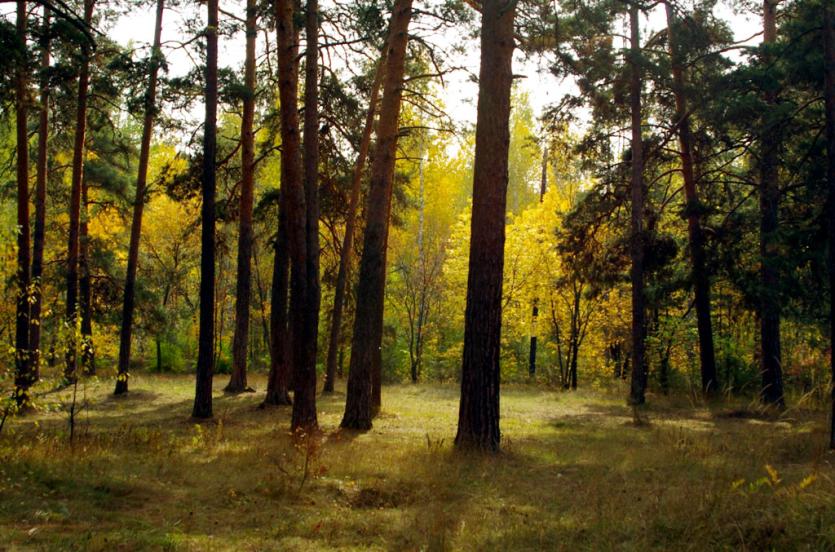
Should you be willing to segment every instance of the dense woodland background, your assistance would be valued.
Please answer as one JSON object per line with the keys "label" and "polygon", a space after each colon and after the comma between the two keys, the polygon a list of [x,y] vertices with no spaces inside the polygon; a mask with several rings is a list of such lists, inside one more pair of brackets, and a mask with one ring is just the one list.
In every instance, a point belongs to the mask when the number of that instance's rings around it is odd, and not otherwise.
{"label": "dense woodland background", "polygon": [[[83,4],[41,1],[6,3],[0,24],[0,210],[3,254],[0,329],[4,346],[4,418],[41,401],[39,393],[93,376],[114,381],[116,394],[128,392],[131,373],[198,371],[194,417],[211,417],[212,375],[232,393],[249,391],[247,373],[269,373],[266,404],[294,403],[292,426],[316,427],[316,395],[344,376],[348,381],[345,427],[368,428],[381,403],[380,382],[463,382],[459,442],[498,449],[498,380],[565,388],[611,388],[629,379],[631,404],[644,404],[646,392],[760,397],[766,405],[827,404],[831,395],[830,243],[833,201],[833,66],[831,8],[825,0],[745,2],[476,2],[340,2],[156,3],[156,43],[122,46],[109,34],[113,22],[149,7],[139,3],[86,0]],[[480,43],[482,56],[476,129],[445,108],[445,75],[457,71],[456,58]],[[542,112],[534,112],[528,93],[510,83],[513,48],[574,90]],[[246,47],[243,68],[218,61],[218,39]],[[753,14],[762,21],[755,36],[734,39],[734,17]],[[180,41],[159,40],[170,9],[180,14]],[[175,52],[194,62],[188,74],[169,75],[166,57]]]}

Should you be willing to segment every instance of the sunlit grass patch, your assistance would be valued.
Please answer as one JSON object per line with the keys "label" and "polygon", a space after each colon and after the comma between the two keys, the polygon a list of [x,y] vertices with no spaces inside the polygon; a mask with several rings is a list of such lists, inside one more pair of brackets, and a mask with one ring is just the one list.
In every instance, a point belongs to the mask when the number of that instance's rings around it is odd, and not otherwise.
{"label": "sunlit grass patch", "polygon": [[[493,457],[457,453],[452,449],[457,417],[457,385],[397,385],[385,387],[382,413],[369,433],[339,431],[345,391],[319,398],[322,434],[299,440],[288,434],[290,408],[258,409],[259,394],[227,396],[216,394],[214,420],[197,425],[189,419],[193,381],[188,377],[136,377],[129,397],[112,399],[109,381],[85,384],[87,401],[74,442],[69,444],[65,414],[59,408],[14,420],[0,438],[0,542],[24,549],[319,550],[622,549],[793,548],[824,549],[835,545],[835,472],[832,454],[824,450],[824,415],[811,411],[794,412],[791,419],[716,415],[714,406],[694,404],[684,397],[659,398],[642,412],[649,423],[636,428],[631,409],[615,394],[555,392],[524,386],[507,386],[502,397],[503,454]],[[253,385],[262,390],[265,382],[256,377]]]}

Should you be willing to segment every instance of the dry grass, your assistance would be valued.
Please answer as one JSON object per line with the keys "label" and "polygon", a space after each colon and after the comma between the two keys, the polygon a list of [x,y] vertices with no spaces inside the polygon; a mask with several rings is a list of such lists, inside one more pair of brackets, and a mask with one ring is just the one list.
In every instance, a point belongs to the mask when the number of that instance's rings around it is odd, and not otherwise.
{"label": "dry grass", "polygon": [[[385,387],[383,412],[372,431],[361,435],[337,431],[345,395],[320,398],[322,436],[293,441],[288,434],[288,408],[257,410],[260,395],[216,396],[214,421],[197,426],[189,420],[193,380],[186,377],[136,376],[129,398],[110,398],[110,382],[87,384],[82,391],[89,405],[80,415],[77,440],[69,445],[64,412],[43,413],[12,421],[0,439],[0,549],[123,550],[541,550],[835,549],[835,456],[824,449],[824,414],[797,410],[780,417],[753,415],[742,405],[691,405],[682,400],[653,397],[638,426],[620,394],[556,393],[530,387],[504,387],[502,400],[504,452],[496,458],[456,454],[451,447],[457,413],[457,387],[434,385]],[[55,393],[48,397],[56,406],[67,399]]]}

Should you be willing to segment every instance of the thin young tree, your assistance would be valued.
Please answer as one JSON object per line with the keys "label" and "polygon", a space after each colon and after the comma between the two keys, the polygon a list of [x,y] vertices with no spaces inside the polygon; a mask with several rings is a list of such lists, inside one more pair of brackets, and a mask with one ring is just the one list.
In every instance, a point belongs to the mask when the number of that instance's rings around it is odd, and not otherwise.
{"label": "thin young tree", "polygon": [[49,121],[49,111],[50,93],[48,73],[50,65],[50,30],[51,13],[48,7],[44,7],[42,23],[42,35],[40,69],[40,94],[35,197],[35,219],[33,237],[31,279],[33,284],[30,313],[29,346],[33,381],[39,380],[42,296],[42,281],[45,239],[46,197],[48,165]]}
{"label": "thin young tree", "polygon": [[79,312],[81,319],[80,327],[81,343],[81,366],[83,374],[89,376],[95,374],[95,358],[92,337],[92,289],[91,280],[89,242],[89,183],[85,175],[82,181],[81,211],[79,231]]}
{"label": "thin young tree", "polygon": [[255,52],[257,32],[257,4],[255,0],[247,0],[245,32],[246,32],[243,111],[241,126],[241,168],[242,172],[239,223],[235,315],[235,327],[232,351],[232,375],[224,391],[232,393],[239,393],[252,390],[247,383],[247,347],[249,338],[251,294],[251,261],[254,237],[253,228],[253,204],[255,163],[254,120],[256,93],[256,65]]}
{"label": "thin young tree", "polygon": [[343,428],[362,430],[370,429],[374,407],[372,395],[373,369],[381,365],[382,320],[385,285],[386,248],[398,133],[398,122],[402,93],[409,25],[412,14],[412,0],[397,0],[393,6],[388,35],[385,76],[377,132],[377,145],[372,164],[363,251],[360,263],[357,295],[360,299],[357,303],[354,323],[345,412],[341,424]]}
{"label": "thin young tree", "polygon": [[707,271],[701,217],[701,205],[699,201],[693,158],[693,140],[690,125],[690,113],[688,105],[685,65],[676,31],[677,23],[672,3],[668,0],[665,3],[668,33],[668,47],[670,52],[675,102],[675,119],[673,123],[678,133],[681,170],[684,182],[685,209],[688,225],[688,231],[691,261],[691,274],[694,287],[695,306],[699,344],[702,389],[704,393],[713,393],[718,387],[711,316],[710,283]]}
{"label": "thin young tree", "polygon": [[386,49],[384,49],[378,62],[370,93],[369,103],[356,161],[353,170],[351,190],[346,218],[345,232],[343,237],[338,270],[334,293],[334,300],[331,317],[328,350],[326,360],[326,373],[323,392],[330,393],[334,391],[334,382],[337,374],[338,354],[341,338],[341,329],[346,290],[349,276],[356,222],[356,213],[360,198],[362,179],[371,141],[380,88],[385,68]]}
{"label": "thin young tree", "polygon": [[[76,115],[71,178],[66,287],[66,326],[67,336],[64,377],[67,382],[73,382],[77,377],[77,347],[76,328],[79,321],[79,265],[81,208],[87,117],[88,94],[90,78],[90,64],[91,44],[85,41],[81,47],[81,63],[78,80]],[[92,23],[95,0],[84,0],[84,25],[89,28]]]}
{"label": "thin young tree", "polygon": [[114,394],[119,395],[129,391],[129,373],[133,316],[135,305],[135,292],[143,214],[147,191],[147,175],[155,116],[157,111],[156,100],[158,77],[159,70],[162,63],[161,37],[164,8],[164,0],[157,0],[154,33],[150,62],[148,86],[145,96],[144,115],[135,195],[133,209],[127,267],[123,300],[117,379]]}
{"label": "thin young tree", "polygon": [[215,241],[216,153],[217,144],[218,60],[218,0],[207,0],[207,8],[205,90],[205,114],[201,184],[202,197],[201,216],[201,261],[198,351],[195,398],[192,416],[196,418],[212,418],[212,381],[214,369],[214,333]]}
{"label": "thin young tree", "polygon": [[458,448],[498,451],[500,446],[500,359],[506,203],[508,180],[509,125],[514,29],[515,3],[502,0],[484,0],[482,4],[481,33],[481,56],[477,113],[470,250],[458,427],[455,443]]}
{"label": "thin young tree", "polygon": [[28,123],[29,83],[27,61],[27,8],[25,0],[17,0],[16,28],[20,51],[17,66],[15,94],[16,128],[17,226],[17,266],[16,270],[17,296],[15,332],[16,389],[15,396],[18,406],[25,406],[29,400],[29,389],[34,382],[29,343],[30,313],[29,293],[30,281],[30,231],[29,208],[29,162]]}
{"label": "thin young tree", "polygon": [[302,354],[296,358],[294,379],[294,397],[291,424],[291,430],[303,429],[308,431],[318,426],[316,407],[316,366],[320,302],[319,261],[319,204],[318,193],[319,132],[318,91],[319,59],[318,39],[319,31],[319,9],[317,0],[308,0],[306,5],[305,24],[306,33],[303,156],[305,207],[306,278],[304,304],[304,324],[300,330],[303,346]]}
{"label": "thin young tree", "polygon": [[[767,107],[764,124],[761,130],[760,144],[761,148],[759,169],[760,173],[759,199],[760,209],[760,334],[761,354],[760,358],[762,379],[761,397],[764,403],[782,408],[784,404],[781,359],[779,284],[778,264],[779,258],[777,239],[780,192],[778,171],[779,165],[780,136],[775,114],[778,100],[778,91],[769,85],[764,92],[764,99]],[[776,13],[779,0],[763,0],[763,65],[769,67],[775,59],[773,51],[777,40]]]}
{"label": "thin young tree", "polygon": [[644,281],[644,247],[643,224],[644,201],[642,119],[642,95],[641,52],[639,18],[639,7],[635,1],[631,0],[628,7],[630,26],[630,50],[629,54],[630,76],[631,155],[631,205],[629,246],[631,261],[630,277],[631,281],[632,319],[631,335],[632,339],[632,370],[629,403],[635,405],[644,404],[647,379],[647,373],[645,356],[646,342],[646,323]]}

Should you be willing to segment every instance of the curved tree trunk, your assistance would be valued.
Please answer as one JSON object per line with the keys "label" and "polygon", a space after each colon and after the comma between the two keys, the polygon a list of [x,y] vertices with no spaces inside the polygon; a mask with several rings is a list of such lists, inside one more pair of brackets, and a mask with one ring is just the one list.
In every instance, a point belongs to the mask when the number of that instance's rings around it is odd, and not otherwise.
{"label": "curved tree trunk", "polygon": [[319,222],[318,177],[319,145],[318,82],[319,63],[318,56],[319,13],[317,0],[308,0],[306,7],[306,32],[304,118],[304,133],[303,154],[304,170],[306,261],[305,274],[306,280],[304,306],[304,324],[300,330],[304,353],[295,361],[294,395],[291,430],[303,429],[308,430],[315,429],[318,425],[316,407],[316,367],[320,302],[319,261]]}
{"label": "curved tree trunk", "polygon": [[[765,100],[770,108],[766,116],[766,124],[762,130],[761,144],[762,148],[760,167],[760,231],[761,279],[760,328],[762,352],[760,359],[762,379],[761,397],[764,403],[780,407],[784,406],[781,359],[780,317],[778,259],[776,236],[778,228],[779,189],[778,170],[778,155],[780,144],[779,131],[772,122],[774,109],[777,103],[777,91],[770,89],[765,92]],[[767,48],[776,43],[777,34],[776,25],[776,14],[777,0],[764,0],[764,26],[763,45]],[[773,56],[767,52],[765,62],[769,63]]]}
{"label": "curved tree trunk", "polygon": [[236,286],[235,325],[232,353],[232,375],[225,391],[233,393],[251,391],[247,384],[247,371],[246,360],[250,321],[251,289],[251,261],[254,237],[252,220],[253,214],[254,172],[254,130],[253,132],[256,87],[255,60],[257,6],[255,0],[247,0],[245,77],[244,84],[246,90],[243,102],[243,114],[241,128],[242,158],[242,174]]}
{"label": "curved tree trunk", "polygon": [[642,86],[642,78],[640,68],[640,49],[639,10],[637,4],[630,2],[629,9],[631,36],[630,62],[631,66],[630,93],[631,128],[631,221],[630,234],[632,321],[632,370],[629,403],[635,405],[644,404],[647,379],[647,370],[645,356],[646,322],[644,286],[644,247],[643,224],[644,199],[643,180],[643,147],[641,130],[642,118],[641,96]]}
{"label": "curved tree trunk", "polygon": [[[77,105],[71,179],[67,266],[66,303],[67,312],[66,319],[67,342],[65,346],[65,358],[66,362],[64,376],[66,381],[71,382],[76,379],[77,353],[78,348],[76,327],[78,321],[79,293],[79,267],[81,191],[83,179],[89,80],[89,53],[90,47],[86,42],[82,47],[83,60],[79,73],[77,96]],[[84,0],[84,22],[87,27],[91,26],[95,0]]]}
{"label": "curved tree trunk", "polygon": [[398,122],[402,92],[406,50],[408,42],[408,29],[412,13],[412,0],[397,0],[392,9],[387,48],[385,77],[377,133],[377,145],[373,159],[363,251],[360,264],[356,306],[345,412],[341,424],[345,428],[365,430],[371,428],[373,372],[380,364],[380,349],[382,338],[382,319],[385,282],[385,254],[398,132]]}
{"label": "curved tree trunk", "polygon": [[675,18],[672,6],[668,0],[665,3],[668,26],[668,40],[672,63],[673,89],[676,106],[676,118],[674,122],[678,129],[682,175],[683,175],[690,250],[692,266],[691,270],[694,288],[696,317],[699,340],[701,375],[703,392],[709,394],[718,390],[718,386],[711,316],[710,284],[707,270],[701,219],[701,205],[699,200],[693,160],[693,145],[686,93],[686,78],[679,46],[675,30]]}
{"label": "curved tree trunk", "polygon": [[[157,0],[156,15],[149,80],[145,101],[145,106],[136,189],[134,202],[123,303],[117,378],[115,395],[126,393],[129,388],[128,382],[130,361],[133,314],[135,306],[135,288],[138,265],[142,221],[147,185],[147,173],[149,161],[150,147],[156,110],[156,96],[159,67],[162,61],[161,42],[162,21],[164,9],[164,0]],[[159,339],[156,345],[159,351]]]}
{"label": "curved tree trunk", "polygon": [[503,271],[508,174],[509,124],[514,42],[514,6],[502,0],[484,0],[482,4],[481,49],[474,171],[473,198],[460,405],[455,445],[460,448],[472,448],[488,451],[498,451],[500,444],[500,363]]}
{"label": "curved tree trunk", "polygon": [[42,286],[43,260],[45,240],[46,192],[48,165],[49,112],[50,93],[47,72],[50,65],[50,10],[44,6],[43,23],[43,41],[41,55],[41,72],[38,144],[38,153],[36,169],[35,210],[31,279],[34,286],[30,313],[29,348],[31,359],[32,381],[36,382],[39,378],[42,298]]}
{"label": "curved tree trunk", "polygon": [[341,248],[340,260],[335,288],[326,364],[326,375],[323,392],[328,393],[334,392],[334,381],[337,373],[338,353],[340,346],[341,328],[346,289],[349,275],[356,221],[356,213],[359,201],[363,173],[370,146],[379,93],[385,67],[385,58],[388,50],[384,48],[376,70],[370,94],[369,104],[357,157],[353,172],[351,192],[346,220],[346,225]]}
{"label": "curved tree trunk", "polygon": [[26,406],[29,401],[29,389],[35,380],[31,362],[29,338],[30,318],[29,288],[30,284],[30,231],[29,208],[29,152],[27,119],[28,113],[28,83],[26,61],[26,43],[27,9],[25,0],[18,0],[16,24],[21,50],[21,57],[18,61],[15,96],[16,126],[17,227],[17,292],[15,344],[16,384],[15,398],[18,406]]}
{"label": "curved tree trunk", "polygon": [[199,322],[198,353],[196,372],[195,398],[192,416],[196,418],[212,418],[212,381],[214,369],[214,298],[215,276],[215,230],[216,158],[217,107],[218,95],[218,0],[207,0],[208,24],[206,31],[206,53],[207,57],[205,99],[206,105],[203,144],[203,160],[201,180],[202,198],[200,305]]}

